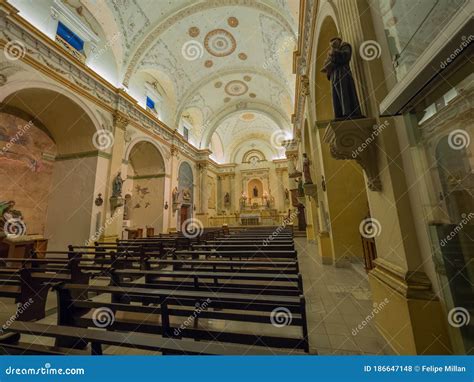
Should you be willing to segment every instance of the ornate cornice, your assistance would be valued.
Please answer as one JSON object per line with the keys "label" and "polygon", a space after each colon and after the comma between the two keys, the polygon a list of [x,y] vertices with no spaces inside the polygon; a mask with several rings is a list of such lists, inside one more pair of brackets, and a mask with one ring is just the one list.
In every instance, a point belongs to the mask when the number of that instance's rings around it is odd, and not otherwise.
{"label": "ornate cornice", "polygon": [[300,131],[303,118],[306,97],[309,96],[309,85],[308,74],[312,43],[314,36],[314,31],[318,4],[319,0],[300,0],[300,18],[299,25],[298,48],[294,53],[293,58],[293,72],[297,75],[296,82],[295,97],[294,128],[295,132]]}
{"label": "ornate cornice", "polygon": [[4,48],[9,41],[19,41],[24,47],[24,53],[19,60],[46,75],[52,80],[58,82],[79,95],[84,97],[111,114],[118,115],[127,120],[130,125],[148,135],[167,146],[172,142],[181,150],[183,155],[194,160],[202,155],[202,151],[191,145],[181,137],[173,137],[173,130],[161,121],[154,115],[140,107],[135,100],[122,89],[118,89],[109,83],[76,58],[68,53],[64,48],[19,16],[18,11],[8,3],[0,0],[0,48]]}

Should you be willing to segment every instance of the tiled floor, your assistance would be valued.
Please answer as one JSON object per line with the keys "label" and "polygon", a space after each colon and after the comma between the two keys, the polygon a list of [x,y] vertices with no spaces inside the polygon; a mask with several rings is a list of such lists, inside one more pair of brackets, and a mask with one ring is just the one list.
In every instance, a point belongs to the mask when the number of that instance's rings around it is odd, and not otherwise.
{"label": "tiled floor", "polygon": [[354,264],[349,268],[337,268],[331,265],[322,265],[320,258],[317,253],[317,245],[309,243],[303,238],[295,238],[300,268],[303,278],[304,292],[306,300],[309,337],[311,351],[322,355],[331,354],[393,354],[391,349],[384,339],[379,334],[372,320],[354,336],[352,332],[372,311],[373,307],[367,277],[360,264]]}
{"label": "tiled floor", "polygon": [[[392,354],[391,349],[377,331],[372,320],[354,336],[351,332],[370,314],[373,308],[367,278],[361,265],[354,264],[349,268],[336,268],[332,266],[322,265],[317,252],[317,245],[308,243],[305,238],[296,238],[295,242],[302,274],[305,294],[310,346],[310,352],[323,355],[334,354]],[[0,319],[3,323],[16,311],[12,300],[0,299]],[[47,309],[50,309],[50,314],[40,322],[55,325],[57,317],[54,308],[56,304],[56,296],[51,292],[48,298]],[[106,352],[111,355],[117,352],[121,354],[138,354],[142,352],[129,349],[109,347]],[[52,345],[54,341],[35,338],[31,336],[23,336],[22,341]],[[215,329],[223,324],[218,322],[206,322],[206,326],[210,326]],[[246,331],[253,329],[248,324],[240,326]],[[294,328],[285,327],[286,334],[290,335]],[[107,280],[94,280],[94,283],[107,284]],[[100,301],[102,295],[93,299]],[[280,336],[282,329],[277,329]],[[259,330],[256,324],[254,330]],[[200,325],[205,324],[202,320]]]}

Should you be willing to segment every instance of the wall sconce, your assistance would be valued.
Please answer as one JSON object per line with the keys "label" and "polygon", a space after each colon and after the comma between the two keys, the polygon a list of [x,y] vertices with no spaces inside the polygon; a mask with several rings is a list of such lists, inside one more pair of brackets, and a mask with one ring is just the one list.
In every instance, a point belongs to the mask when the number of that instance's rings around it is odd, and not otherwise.
{"label": "wall sconce", "polygon": [[169,206],[167,200],[164,205],[164,209],[167,210]]}

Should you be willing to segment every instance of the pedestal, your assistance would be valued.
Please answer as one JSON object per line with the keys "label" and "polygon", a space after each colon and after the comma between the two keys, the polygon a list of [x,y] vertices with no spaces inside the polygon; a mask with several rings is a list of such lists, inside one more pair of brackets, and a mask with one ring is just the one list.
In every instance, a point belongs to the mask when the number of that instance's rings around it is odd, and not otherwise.
{"label": "pedestal", "polygon": [[375,119],[367,118],[359,118],[361,119],[339,120],[329,122],[324,135],[324,141],[329,144],[330,148],[331,154],[335,159],[350,160],[354,160],[364,169],[367,179],[367,185],[370,190],[375,191],[381,191],[382,187],[379,175],[377,160],[377,151],[376,138],[381,132],[381,128],[387,125],[377,126]]}

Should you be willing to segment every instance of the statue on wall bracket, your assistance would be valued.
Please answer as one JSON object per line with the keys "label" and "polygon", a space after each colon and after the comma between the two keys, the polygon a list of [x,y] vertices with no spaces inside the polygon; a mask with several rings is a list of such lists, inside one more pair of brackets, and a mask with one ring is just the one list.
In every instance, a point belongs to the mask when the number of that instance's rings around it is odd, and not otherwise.
{"label": "statue on wall bracket", "polygon": [[342,41],[340,37],[335,37],[330,40],[330,49],[327,57],[323,65],[322,72],[326,73],[327,77],[331,82],[333,109],[335,119],[348,119],[365,118],[362,114],[352,73],[349,65],[352,54],[352,48],[350,44]]}
{"label": "statue on wall bracket", "polygon": [[112,195],[110,199],[111,207],[112,212],[114,212],[116,208],[120,207],[124,205],[124,200],[122,197],[122,193],[123,183],[124,181],[121,176],[120,170],[114,179],[112,185]]}

